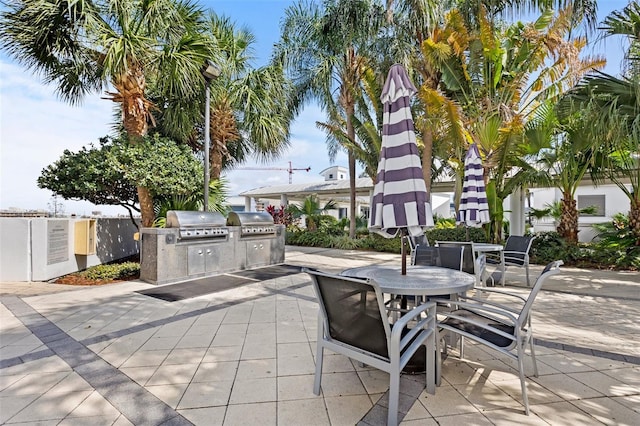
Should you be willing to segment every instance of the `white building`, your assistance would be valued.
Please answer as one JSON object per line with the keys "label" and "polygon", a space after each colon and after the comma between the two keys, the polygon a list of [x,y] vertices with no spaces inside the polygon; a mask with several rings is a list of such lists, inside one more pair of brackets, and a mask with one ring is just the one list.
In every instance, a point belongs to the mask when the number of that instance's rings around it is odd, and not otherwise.
{"label": "white building", "polygon": [[[349,194],[350,188],[349,184],[348,169],[341,166],[331,166],[318,173],[323,176],[325,180],[314,183],[294,184],[262,187],[243,192],[239,195],[245,197],[245,208],[248,212],[255,206],[265,208],[269,205],[277,207],[285,206],[291,203],[299,204],[310,195],[316,195],[322,205],[331,199],[337,203],[338,208],[327,213],[339,219],[349,216]],[[373,189],[373,181],[369,178],[356,178],[356,215],[369,218],[370,200]],[[432,212],[442,217],[451,217],[451,210],[450,205],[451,195],[447,194],[432,194]]]}
{"label": "white building", "polygon": [[[597,212],[592,215],[580,215],[579,220],[579,242],[590,242],[595,235],[592,225],[598,223],[608,222],[612,220],[613,216],[618,213],[629,213],[630,203],[628,198],[619,187],[613,184],[595,186],[587,179],[576,191],[577,208],[580,209],[591,206],[597,206]],[[562,193],[556,188],[535,188],[530,190],[532,194],[532,207],[543,210],[547,206],[562,199]],[[535,232],[555,231],[557,225],[552,217],[538,220],[533,222]]]}

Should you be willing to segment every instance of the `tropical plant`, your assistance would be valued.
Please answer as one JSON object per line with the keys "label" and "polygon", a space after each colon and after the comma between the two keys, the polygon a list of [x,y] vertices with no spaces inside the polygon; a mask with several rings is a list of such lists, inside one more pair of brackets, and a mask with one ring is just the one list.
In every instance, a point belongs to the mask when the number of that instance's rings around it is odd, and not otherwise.
{"label": "tropical plant", "polygon": [[612,263],[620,266],[632,266],[636,268],[640,268],[640,246],[636,245],[636,237],[634,233],[628,215],[621,213],[617,213],[611,221],[599,224],[594,224],[593,227],[596,232],[595,245],[597,249],[605,249],[609,254],[609,258],[608,263]]}
{"label": "tropical plant", "polygon": [[[217,57],[210,37],[205,36],[202,10],[188,0],[123,0],[118,2],[99,0],[93,2],[60,0],[13,0],[8,2],[0,17],[0,38],[3,48],[18,61],[42,76],[45,82],[55,84],[60,98],[71,103],[77,103],[87,94],[111,88],[106,97],[119,105],[124,129],[132,142],[136,143],[146,135],[150,124],[154,124],[153,104],[149,97],[149,84],[170,101],[177,99],[197,99],[204,90],[200,69],[205,59]],[[152,193],[148,187],[138,186],[137,191],[143,226],[151,226],[154,218]]]}
{"label": "tropical plant", "polygon": [[[286,9],[281,29],[281,38],[276,47],[274,56],[278,62],[283,63],[290,74],[296,88],[294,107],[297,113],[307,100],[314,99],[327,111],[331,122],[336,123],[335,117],[342,116],[345,127],[344,132],[352,143],[356,143],[356,137],[352,119],[355,113],[355,106],[360,93],[360,86],[363,74],[367,68],[372,41],[377,34],[383,19],[383,9],[372,0],[324,0],[321,7],[312,1],[308,2],[301,1]],[[356,159],[352,149],[347,148],[350,186],[350,237],[355,237],[356,179]]]}
{"label": "tropical plant", "polygon": [[603,27],[606,36],[617,35],[627,35],[629,42],[629,48],[626,55],[628,60],[628,75],[619,78],[603,73],[594,73],[584,78],[565,100],[564,111],[585,110],[591,113],[592,120],[587,122],[588,126],[585,130],[589,135],[595,146],[599,148],[591,169],[592,179],[597,183],[610,181],[619,187],[630,200],[629,223],[636,240],[636,245],[640,245],[640,84],[640,59],[638,52],[640,37],[637,30],[640,25],[640,3],[633,1],[621,11],[614,12],[605,19]]}
{"label": "tropical plant", "polygon": [[273,217],[275,224],[280,224],[285,225],[287,229],[297,227],[298,223],[298,219],[294,218],[292,213],[288,211],[286,207],[282,205],[278,208],[274,207],[276,206],[268,205],[265,210]]}
{"label": "tropical plant", "polygon": [[[553,216],[557,224],[557,232],[571,244],[578,244],[578,223],[579,215],[594,211],[594,207],[578,210],[575,198],[575,193],[585,175],[591,166],[595,150],[591,140],[584,130],[588,125],[584,122],[592,119],[587,115],[579,112],[558,122],[553,106],[549,105],[546,108],[542,107],[537,110],[538,116],[532,120],[533,124],[527,130],[528,140],[539,139],[538,146],[545,146],[545,140],[551,140],[550,148],[543,148],[539,154],[538,167],[546,173],[538,178],[538,182],[558,188],[562,195],[558,210],[549,208],[549,213],[557,211]],[[541,210],[534,213],[542,214]]]}
{"label": "tropical plant", "polygon": [[92,144],[75,152],[66,149],[58,160],[44,168],[37,180],[38,187],[49,190],[67,200],[83,200],[100,205],[119,205],[127,209],[133,218],[133,211],[138,212],[136,187],[134,183],[125,180],[123,171],[109,166],[108,161],[109,153],[119,141],[108,137],[102,137],[96,146]]}
{"label": "tropical plant", "polygon": [[306,229],[312,232],[317,230],[321,217],[329,210],[335,209],[337,206],[334,200],[329,200],[323,205],[321,205],[318,197],[314,195],[310,195],[304,199],[302,205],[291,204],[287,207],[287,211],[291,213],[296,218],[305,217]]}
{"label": "tropical plant", "polygon": [[[292,116],[289,106],[290,82],[286,79],[281,64],[275,63],[257,68],[252,67],[255,41],[254,35],[246,28],[237,29],[230,19],[211,12],[206,21],[206,33],[212,36],[215,48],[220,54],[215,64],[221,68],[221,74],[211,87],[210,111],[210,173],[212,179],[218,179],[223,169],[230,168],[245,161],[250,155],[263,162],[278,158],[289,145],[290,127]],[[170,128],[180,128],[182,138],[197,152],[203,152],[202,113],[205,109],[203,102],[196,103],[196,108],[185,99],[181,102],[183,109],[171,108],[163,118],[171,123]]]}
{"label": "tropical plant", "polygon": [[126,138],[101,138],[99,147],[83,148],[75,153],[66,149],[60,159],[45,168],[38,180],[38,186],[50,190],[66,199],[86,200],[96,204],[119,205],[128,209],[133,220],[132,211],[137,211],[135,186],[144,186],[155,199],[181,194],[190,194],[198,191],[202,174],[202,166],[185,145],[178,145],[174,141],[154,135],[145,137],[135,144],[130,144]]}
{"label": "tropical plant", "polygon": [[[154,227],[165,228],[167,211],[171,210],[190,211],[198,211],[203,210],[204,202],[204,193],[200,189],[188,194],[170,194],[154,198],[154,210],[156,218],[154,221]],[[209,211],[213,211],[218,212],[224,215],[228,214],[230,207],[226,204],[227,196],[227,188],[226,181],[222,179],[217,179],[209,182],[209,200],[208,205]]]}
{"label": "tropical plant", "polygon": [[462,124],[473,142],[477,143],[482,158],[491,216],[491,240],[501,241],[503,216],[502,205],[506,197],[537,175],[537,171],[529,163],[527,159],[543,147],[536,144],[536,139],[528,139],[525,130],[529,122],[536,118],[536,110],[547,101],[554,102],[567,91],[588,71],[604,65],[604,60],[599,58],[581,57],[580,53],[587,41],[583,38],[565,39],[571,29],[571,15],[566,9],[555,15],[549,9],[535,21],[529,24],[518,23],[504,26],[494,25],[487,17],[485,9],[481,6],[478,21],[478,31],[471,31],[467,43],[452,49],[452,58],[445,62],[447,78],[443,78],[444,92],[462,108]]}

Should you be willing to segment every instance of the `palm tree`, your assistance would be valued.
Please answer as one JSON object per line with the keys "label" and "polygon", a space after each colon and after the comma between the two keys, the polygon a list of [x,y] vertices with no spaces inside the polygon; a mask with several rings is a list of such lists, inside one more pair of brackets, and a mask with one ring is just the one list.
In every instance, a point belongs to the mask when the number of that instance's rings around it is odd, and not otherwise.
{"label": "palm tree", "polygon": [[640,3],[633,1],[621,11],[614,12],[605,19],[603,27],[606,36],[619,35],[626,35],[630,42],[627,54],[628,64],[628,75],[619,78],[603,73],[592,74],[584,78],[576,88],[567,98],[564,106],[569,110],[590,110],[594,119],[588,122],[588,131],[594,146],[601,147],[591,170],[592,179],[597,182],[611,181],[619,187],[630,200],[629,225],[636,238],[636,245],[640,245],[640,85],[640,59],[638,52],[640,37]]}
{"label": "palm tree", "polygon": [[371,178],[374,183],[376,182],[378,165],[382,142],[382,123],[383,105],[381,100],[382,82],[380,74],[375,72],[373,68],[368,68],[363,74],[361,83],[364,92],[356,104],[356,112],[352,118],[353,128],[357,137],[355,142],[350,139],[346,132],[346,123],[344,117],[331,110],[329,120],[325,122],[316,122],[316,126],[327,134],[327,145],[329,149],[330,158],[334,157],[341,146],[353,151],[355,157],[364,169],[364,174]]}
{"label": "palm tree", "polygon": [[[18,0],[6,4],[7,8],[2,12],[0,22],[0,37],[3,48],[18,61],[43,76],[44,82],[56,84],[59,96],[64,100],[74,104],[90,93],[108,89],[106,98],[118,104],[122,115],[122,125],[133,144],[146,135],[150,124],[154,124],[153,105],[148,96],[148,84],[154,84],[165,93],[167,99],[185,98],[194,100],[204,91],[200,68],[206,58],[214,57],[215,52],[209,38],[204,35],[202,10],[188,0],[124,0],[117,2],[98,0],[93,2],[60,0],[43,1],[35,0]],[[146,187],[138,186],[137,191],[144,226],[151,226],[154,220],[153,195]]]}
{"label": "palm tree", "polygon": [[[289,145],[290,127],[292,116],[288,104],[291,88],[279,63],[257,68],[253,68],[255,37],[248,29],[236,27],[230,19],[211,12],[205,22],[205,33],[212,38],[213,47],[220,54],[216,64],[221,70],[221,74],[211,88],[210,112],[210,177],[214,180],[220,177],[222,170],[230,168],[245,161],[250,155],[262,161],[277,159]],[[196,99],[182,98],[167,100],[160,92],[155,103],[161,107],[158,131],[187,144],[197,153],[203,153],[204,141],[202,124],[205,107],[204,92]]]}
{"label": "palm tree", "polygon": [[287,207],[287,212],[293,214],[294,218],[298,218],[304,215],[307,230],[312,232],[317,230],[317,226],[320,220],[320,216],[324,215],[329,210],[335,209],[337,207],[336,203],[332,200],[327,201],[324,206],[321,206],[320,201],[317,196],[311,195],[303,200],[302,206],[292,204]]}
{"label": "palm tree", "polygon": [[549,148],[541,150],[538,164],[547,175],[539,179],[540,183],[558,188],[563,196],[559,205],[557,231],[569,244],[578,244],[578,221],[580,212],[575,199],[575,193],[585,175],[591,166],[594,154],[594,147],[585,129],[592,118],[586,114],[579,112],[561,121],[557,118],[554,106],[548,103],[544,107],[538,108],[538,115],[528,130],[528,139],[541,138],[540,145],[545,145],[547,140],[551,141]]}
{"label": "palm tree", "polygon": [[548,101],[555,102],[585,74],[592,69],[604,66],[604,60],[599,58],[581,58],[580,53],[587,40],[577,37],[571,40],[565,38],[571,28],[571,14],[565,10],[555,15],[549,9],[535,21],[529,24],[517,23],[502,27],[493,26],[482,9],[478,17],[479,29],[471,32],[467,45],[456,46],[455,57],[445,63],[448,75],[444,81],[445,93],[461,106],[463,113],[462,122],[472,141],[477,143],[482,157],[492,218],[491,239],[498,242],[501,238],[502,228],[502,202],[516,188],[525,184],[535,171],[526,159],[541,149],[528,139],[525,130],[528,122],[536,116],[536,109]]}
{"label": "palm tree", "polygon": [[[276,47],[275,57],[285,65],[293,80],[297,94],[294,104],[296,113],[308,100],[315,99],[328,113],[329,117],[344,117],[345,133],[352,143],[356,143],[356,137],[353,121],[357,100],[361,93],[360,86],[363,74],[368,67],[368,51],[383,18],[383,11],[370,0],[324,0],[322,8],[313,2],[299,2],[287,9],[283,20],[281,39]],[[352,149],[347,148],[350,186],[350,238],[355,237],[356,208],[356,158]]]}

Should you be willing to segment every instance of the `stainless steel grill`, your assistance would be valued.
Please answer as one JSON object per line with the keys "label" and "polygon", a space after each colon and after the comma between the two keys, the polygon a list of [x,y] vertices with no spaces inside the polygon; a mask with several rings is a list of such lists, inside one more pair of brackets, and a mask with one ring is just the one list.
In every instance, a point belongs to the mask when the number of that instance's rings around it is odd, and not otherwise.
{"label": "stainless steel grill", "polygon": [[178,228],[178,238],[181,240],[206,240],[222,240],[226,241],[228,239],[229,231],[226,227],[226,220],[224,216],[217,212],[181,211],[172,210],[167,212],[165,228]]}
{"label": "stainless steel grill", "polygon": [[265,237],[271,236],[276,234],[276,227],[274,224],[273,218],[268,212],[231,212],[228,216],[226,223],[227,226],[236,226],[240,227],[240,234],[241,238],[256,236]]}

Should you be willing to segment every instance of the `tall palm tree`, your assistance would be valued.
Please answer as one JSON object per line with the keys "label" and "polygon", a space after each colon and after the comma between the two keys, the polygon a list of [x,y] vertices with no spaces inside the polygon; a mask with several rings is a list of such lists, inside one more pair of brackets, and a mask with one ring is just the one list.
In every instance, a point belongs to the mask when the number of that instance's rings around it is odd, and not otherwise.
{"label": "tall palm tree", "polygon": [[[124,0],[117,2],[107,0],[85,1],[55,0],[16,0],[7,4],[0,18],[0,37],[3,48],[18,61],[43,76],[44,82],[56,84],[59,97],[70,103],[77,103],[89,93],[108,90],[106,97],[119,105],[122,116],[122,125],[133,144],[147,134],[149,125],[154,123],[153,105],[148,96],[148,83],[153,82],[161,87],[169,100],[181,97],[192,99],[204,90],[200,68],[206,58],[214,57],[214,49],[208,38],[204,36],[202,10],[189,0]],[[147,188],[140,186],[137,190],[143,226],[151,226],[154,220],[153,195]]]}
{"label": "tall palm tree", "polygon": [[[360,88],[361,80],[369,59],[368,51],[383,19],[383,10],[370,0],[325,0],[320,8],[315,2],[300,1],[286,10],[281,30],[281,39],[276,46],[275,57],[284,64],[295,84],[297,95],[294,104],[296,112],[309,100],[316,100],[332,116],[341,115],[344,119],[346,134],[352,143],[356,143],[356,137],[353,121],[357,100],[361,93]],[[352,149],[347,148],[350,186],[350,237],[355,237],[356,215],[356,169],[356,159]]]}
{"label": "tall palm tree", "polygon": [[526,158],[541,149],[526,138],[525,130],[527,123],[535,117],[536,109],[546,101],[557,102],[561,95],[571,89],[581,77],[591,70],[604,66],[604,60],[600,58],[581,57],[580,53],[587,41],[579,36],[570,40],[566,38],[572,27],[570,10],[561,11],[556,14],[549,10],[544,13],[535,21],[529,24],[517,23],[506,26],[494,26],[481,7],[478,19],[479,29],[470,33],[468,45],[456,48],[456,61],[447,61],[448,77],[444,82],[447,95],[456,101],[463,109],[463,122],[473,141],[477,143],[482,157],[492,218],[491,237],[494,241],[501,239],[502,225],[502,202],[517,187],[524,184],[534,171]]}
{"label": "tall palm tree", "polygon": [[[253,156],[259,160],[268,161],[279,157],[289,144],[291,114],[288,105],[291,88],[280,64],[273,64],[257,68],[253,68],[255,37],[247,28],[238,28],[229,18],[210,12],[205,23],[205,33],[212,38],[213,47],[220,54],[216,64],[221,70],[221,74],[211,88],[210,110],[210,177],[214,180],[220,177],[222,170],[230,168]],[[196,153],[202,153],[204,149],[203,123],[204,97],[203,91],[196,100],[183,97],[171,100],[159,99],[156,104],[162,106],[158,130],[190,145]]]}
{"label": "tall palm tree", "polygon": [[636,0],[620,11],[616,11],[607,16],[602,27],[606,37],[616,35],[626,35],[629,41],[629,47],[626,55],[628,62],[627,75],[619,78],[603,73],[592,74],[584,78],[576,88],[566,99],[565,107],[569,110],[576,109],[582,110],[586,109],[594,112],[594,120],[588,122],[588,130],[594,144],[601,148],[591,171],[592,178],[597,182],[610,181],[617,185],[630,200],[629,222],[630,227],[636,238],[636,245],[640,245],[640,59],[638,47],[640,46],[640,5]]}
{"label": "tall palm tree", "polygon": [[558,188],[562,195],[560,205],[557,232],[570,244],[578,244],[578,221],[580,212],[575,199],[575,193],[583,178],[590,168],[594,155],[595,150],[592,141],[585,130],[588,126],[588,122],[594,118],[589,114],[580,111],[562,120],[558,119],[555,108],[551,103],[547,102],[544,106],[537,109],[537,117],[528,123],[527,135],[529,140],[540,138],[539,146],[543,146],[550,142],[549,147],[542,149],[539,155],[538,165],[545,174],[540,176],[539,183]]}

